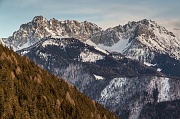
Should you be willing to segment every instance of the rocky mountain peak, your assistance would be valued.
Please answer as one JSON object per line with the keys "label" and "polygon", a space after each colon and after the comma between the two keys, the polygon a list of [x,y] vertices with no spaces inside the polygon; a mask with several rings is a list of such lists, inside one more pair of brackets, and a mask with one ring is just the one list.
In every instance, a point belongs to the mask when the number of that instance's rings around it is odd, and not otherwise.
{"label": "rocky mountain peak", "polygon": [[101,28],[97,26],[97,25],[90,22],[85,21],[83,22],[79,22],[75,20],[71,20],[59,21],[56,19],[55,18],[48,20],[42,16],[35,16],[32,21],[21,25],[19,30],[15,31],[12,36],[9,37],[6,42],[7,42],[8,46],[9,46],[13,47],[15,51],[29,46],[34,44],[44,37],[52,36],[65,37],[72,37],[77,38],[83,41],[85,41],[91,37],[94,34],[102,30],[101,29]]}
{"label": "rocky mountain peak", "polygon": [[151,23],[154,23],[155,25],[155,21],[144,19],[140,21],[139,22],[143,24],[148,25]]}
{"label": "rocky mountain peak", "polygon": [[161,34],[166,33],[164,34],[171,35],[173,37],[177,37],[170,31],[169,31],[164,27],[160,25],[154,21],[145,19],[142,20],[137,22],[135,22],[138,28],[145,28],[150,31],[160,32],[159,33]]}
{"label": "rocky mountain peak", "polygon": [[35,16],[32,21],[32,22],[36,23],[38,22],[49,21],[47,19],[42,16]]}
{"label": "rocky mountain peak", "polygon": [[172,32],[167,30],[166,28],[151,20],[143,19],[143,20],[135,22],[136,21],[129,22],[123,26],[119,25],[115,27],[111,28],[109,28],[94,35],[91,39],[92,43],[93,42],[99,47],[105,50],[107,50],[111,52],[116,51],[116,52],[120,52],[127,57],[133,59],[137,60],[144,64],[148,66],[151,66],[155,68],[159,71],[164,73],[169,76],[179,76],[179,72],[175,72],[178,71],[178,70],[180,58],[180,40],[179,36],[175,36]]}
{"label": "rocky mountain peak", "polygon": [[115,31],[122,32],[124,31],[123,26],[119,25],[113,28]]}
{"label": "rocky mountain peak", "polygon": [[94,43],[99,44],[101,44],[105,46],[110,47],[117,43],[121,40],[124,39],[130,40],[127,43],[131,42],[134,39],[139,36],[143,34],[147,34],[149,36],[154,36],[154,35],[152,31],[154,30],[150,28],[154,26],[158,27],[155,21],[144,19],[142,20],[137,22],[133,21],[132,22],[130,21],[126,24],[122,26],[120,25],[116,26],[112,28],[111,27],[94,35],[91,39]]}
{"label": "rocky mountain peak", "polygon": [[[124,52],[134,45],[136,44],[137,47],[138,43],[140,46],[145,48],[145,47],[159,52],[167,52],[167,49],[175,55],[174,51],[178,52],[176,49],[179,49],[179,40],[173,33],[169,31],[164,27],[160,25],[158,25],[155,21],[144,19],[143,20],[135,22],[136,21],[129,22],[126,24],[122,26],[121,25],[111,28],[109,28],[96,34],[92,37],[92,41],[99,45],[102,48],[109,49],[113,51],[118,51],[123,53]],[[174,47],[173,49],[172,47],[172,43]],[[171,50],[174,49],[173,51]]]}

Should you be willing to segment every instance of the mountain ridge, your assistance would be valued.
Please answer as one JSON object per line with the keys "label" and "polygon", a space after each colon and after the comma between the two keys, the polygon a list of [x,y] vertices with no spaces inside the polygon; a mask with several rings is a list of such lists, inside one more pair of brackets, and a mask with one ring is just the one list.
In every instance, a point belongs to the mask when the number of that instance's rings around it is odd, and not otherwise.
{"label": "mountain ridge", "polygon": [[32,21],[25,24],[21,25],[19,30],[13,33],[13,36],[10,37],[5,40],[6,44],[13,47],[15,51],[24,48],[33,44],[37,42],[41,39],[45,37],[51,36],[68,37],[73,37],[78,38],[82,40],[88,39],[94,32],[97,32],[102,29],[101,28],[94,24],[90,22],[84,21],[85,22],[80,22],[73,20],[71,20],[59,21],[53,18],[48,21],[47,19],[42,16],[35,16]]}
{"label": "mountain ridge", "polygon": [[[13,45],[17,48],[18,44],[18,40],[16,39],[23,40],[20,42],[19,40],[19,43],[23,42],[25,42],[19,45],[19,46],[23,45],[27,45],[28,39],[33,41],[32,42],[28,44],[30,45],[36,42],[44,37],[52,36],[67,37],[72,37],[85,41],[89,39],[95,43],[98,44],[103,44],[103,41],[108,41],[107,45],[105,42],[105,45],[110,46],[114,45],[113,44],[118,42],[121,35],[122,34],[122,38],[126,38],[131,36],[128,36],[132,34],[132,35],[128,42],[130,43],[132,38],[135,37],[131,32],[131,31],[128,31],[129,28],[138,26],[140,24],[144,25],[148,25],[160,27],[155,21],[144,19],[140,21],[136,22],[135,21],[129,22],[123,26],[119,25],[114,27],[106,28],[108,29],[104,30],[93,23],[85,21],[83,22],[79,22],[75,20],[71,20],[59,21],[55,18],[48,20],[42,16],[35,16],[32,21],[21,25],[19,30],[13,33],[13,36],[9,37],[5,42],[11,46],[13,46]],[[110,41],[107,40],[103,38],[103,34],[105,33],[102,32],[104,32],[111,35],[106,36],[106,34],[105,37],[109,38]],[[174,35],[173,33],[168,31],[163,27],[160,29],[167,31],[168,34]],[[100,40],[97,39],[101,37],[101,42],[99,42]],[[102,35],[95,35],[101,33]],[[123,36],[123,34],[121,33],[126,32]],[[11,43],[12,41],[17,43]],[[13,40],[17,40],[17,41],[13,41]],[[138,31],[139,33],[139,30],[135,30]],[[120,36],[117,35],[119,34]],[[132,29],[133,32],[133,28]]]}

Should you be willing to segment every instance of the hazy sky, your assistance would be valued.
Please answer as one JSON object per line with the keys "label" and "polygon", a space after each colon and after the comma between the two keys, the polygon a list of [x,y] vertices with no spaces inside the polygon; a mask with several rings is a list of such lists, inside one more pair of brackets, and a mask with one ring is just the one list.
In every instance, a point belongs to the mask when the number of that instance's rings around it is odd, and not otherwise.
{"label": "hazy sky", "polygon": [[0,37],[7,37],[13,34],[14,31],[18,30],[21,24],[26,23],[32,21],[34,16],[41,15],[48,19],[55,18],[59,20],[66,20],[66,19],[82,21],[86,20],[94,23],[98,25],[104,29],[110,27],[118,25],[123,25],[130,21],[138,21],[144,19],[150,19],[155,21],[159,24],[165,26],[167,29],[172,31],[174,29],[177,33],[180,32],[180,0],[0,0]]}

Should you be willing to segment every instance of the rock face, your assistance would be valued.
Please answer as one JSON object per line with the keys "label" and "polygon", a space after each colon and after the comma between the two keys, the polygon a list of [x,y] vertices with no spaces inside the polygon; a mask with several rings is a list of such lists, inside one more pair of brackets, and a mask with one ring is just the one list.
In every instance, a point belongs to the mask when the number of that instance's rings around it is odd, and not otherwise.
{"label": "rock face", "polygon": [[82,40],[83,41],[87,40],[89,38],[95,33],[101,31],[101,28],[94,24],[86,21],[82,22],[74,21],[76,20],[71,20],[59,21],[53,18],[48,21],[47,19],[42,16],[36,16],[31,22],[24,24],[21,25],[19,30],[14,32],[12,36],[7,39],[6,42],[8,45],[13,47],[15,51],[18,50],[25,48],[32,45],[37,42],[41,39],[45,37],[52,36],[71,37],[77,38]]}

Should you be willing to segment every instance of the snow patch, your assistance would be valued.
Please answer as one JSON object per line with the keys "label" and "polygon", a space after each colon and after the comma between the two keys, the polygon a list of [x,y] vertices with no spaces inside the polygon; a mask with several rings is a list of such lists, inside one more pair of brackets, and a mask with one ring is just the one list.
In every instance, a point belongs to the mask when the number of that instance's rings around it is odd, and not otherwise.
{"label": "snow patch", "polygon": [[156,66],[158,64],[153,64],[146,62],[143,63],[147,66]]}
{"label": "snow patch", "polygon": [[157,67],[157,71],[160,72],[163,70],[159,68],[158,69]]}
{"label": "snow patch", "polygon": [[108,55],[109,53],[106,51],[100,48],[96,47],[94,47],[95,49],[103,53]]}
{"label": "snow patch", "polygon": [[93,74],[96,80],[103,80],[104,78],[104,77]]}
{"label": "snow patch", "polygon": [[59,39],[64,38],[73,38],[66,35],[65,36],[59,35],[60,36],[54,35],[56,36],[51,36],[51,38],[55,38]]}
{"label": "snow patch", "polygon": [[109,53],[107,51],[100,48],[94,43],[90,40],[87,40],[85,43],[91,46],[94,46],[95,49],[105,54],[109,55]]}
{"label": "snow patch", "polygon": [[21,55],[24,55],[28,53],[30,51],[25,51],[21,52]]}
{"label": "snow patch", "polygon": [[59,44],[54,42],[53,40],[48,40],[44,42],[43,42],[42,46],[45,47],[48,45],[52,45],[59,46]]}
{"label": "snow patch", "polygon": [[85,43],[91,46],[96,46],[94,47],[98,46],[93,42],[91,40],[87,40]]}
{"label": "snow patch", "polygon": [[120,40],[112,46],[111,47],[105,46],[102,44],[98,44],[97,46],[102,49],[110,51],[114,51],[122,53],[131,45],[131,41],[129,44],[129,39],[124,39],[120,37]]}

